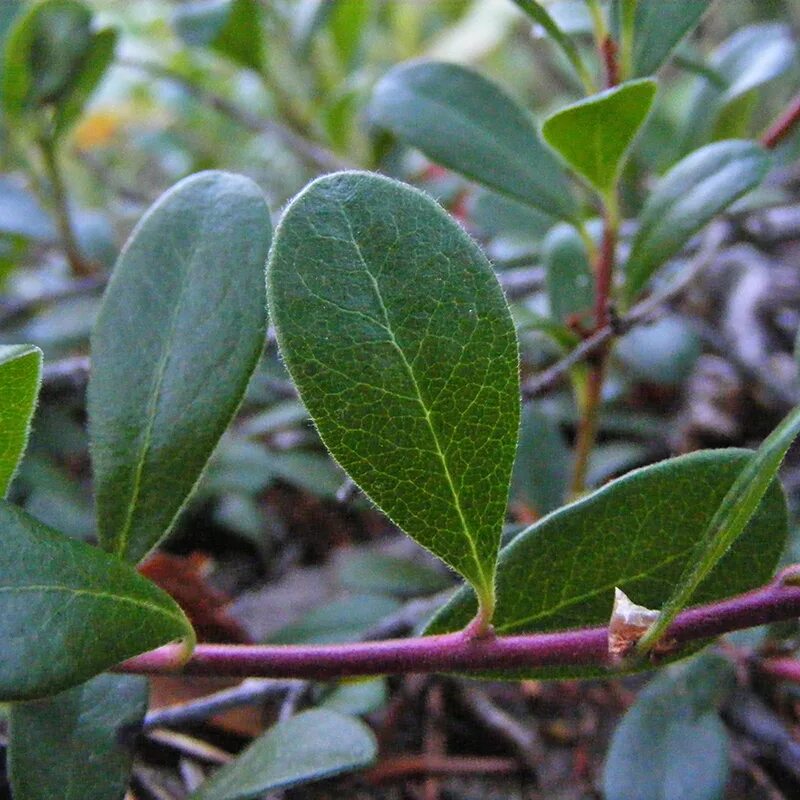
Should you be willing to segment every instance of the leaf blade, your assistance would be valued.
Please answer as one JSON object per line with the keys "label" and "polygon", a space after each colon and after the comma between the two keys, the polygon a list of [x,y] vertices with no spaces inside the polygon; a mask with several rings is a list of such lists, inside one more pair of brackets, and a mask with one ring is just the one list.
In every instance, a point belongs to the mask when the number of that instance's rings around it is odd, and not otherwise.
{"label": "leaf blade", "polygon": [[[607,624],[611,613],[614,589],[617,585],[636,603],[656,609],[666,600],[718,505],[752,454],[748,450],[701,451],[635,470],[585,498],[554,513],[527,529],[501,551],[497,575],[497,606],[494,624],[499,634],[548,631]],[[779,486],[773,483],[747,530],[703,584],[694,600],[708,603],[755,587],[770,579],[787,537],[787,515],[785,499]],[[475,601],[464,588],[433,619],[425,633],[440,633],[459,629],[474,611]],[[604,670],[578,668],[525,671],[535,677],[576,677],[607,674]]]}
{"label": "leaf blade", "polygon": [[412,62],[392,69],[375,86],[370,104],[370,117],[381,126],[390,130],[403,141],[419,149],[433,160],[506,196],[554,216],[573,219],[577,210],[560,166],[540,140],[528,114],[497,86],[480,75],[461,66],[437,62]]}
{"label": "leaf blade", "polygon": [[268,267],[269,295],[278,341],[288,369],[328,449],[379,507],[411,536],[475,584],[485,603],[491,600],[494,565],[505,508],[519,416],[519,386],[516,337],[508,308],[491,267],[471,240],[430,198],[415,190],[379,176],[362,173],[341,173],[318,179],[291,203],[279,227]]}
{"label": "leaf blade", "polygon": [[624,83],[559,110],[546,119],[542,128],[542,137],[560,157],[602,195],[607,195],[616,183],[625,156],[650,112],[657,89],[656,82],[648,78]]}
{"label": "leaf blade", "polygon": [[147,710],[148,682],[145,678],[104,674],[79,686],[43,700],[12,704],[10,718],[9,766],[12,789],[16,800],[49,800],[54,797],[70,800],[107,800],[125,795],[133,759],[133,737]]}
{"label": "leaf blade", "polygon": [[195,636],[185,615],[170,597],[118,559],[48,528],[8,502],[0,501],[0,527],[3,531],[4,546],[0,551],[0,638],[4,643],[4,656],[0,663],[0,700],[25,700],[51,694],[86,680],[126,659],[181,637],[193,646]]}
{"label": "leaf blade", "polygon": [[262,796],[267,792],[333,776],[369,765],[377,755],[377,746],[371,731],[360,721],[329,710],[317,709],[303,712],[276,725],[256,740],[233,762],[223,767],[191,796],[191,800],[248,800]]}
{"label": "leaf blade", "polygon": [[27,345],[0,346],[0,395],[3,399],[0,409],[0,498],[5,497],[26,447],[41,380],[42,354],[38,347]]}
{"label": "leaf blade", "polygon": [[121,255],[109,285],[92,337],[92,372],[89,383],[88,402],[100,541],[105,548],[132,562],[140,560],[168,532],[198,480],[214,447],[237,409],[263,346],[266,316],[263,268],[271,239],[271,225],[262,193],[248,178],[209,171],[185,179],[159,199],[135,229]]}
{"label": "leaf blade", "polygon": [[625,269],[626,278],[625,291],[628,301],[632,300],[659,266],[681,250],[684,244],[718,214],[761,182],[769,169],[770,161],[768,155],[754,142],[730,140],[707,145],[684,158],[667,173],[647,200],[640,215],[640,222]]}

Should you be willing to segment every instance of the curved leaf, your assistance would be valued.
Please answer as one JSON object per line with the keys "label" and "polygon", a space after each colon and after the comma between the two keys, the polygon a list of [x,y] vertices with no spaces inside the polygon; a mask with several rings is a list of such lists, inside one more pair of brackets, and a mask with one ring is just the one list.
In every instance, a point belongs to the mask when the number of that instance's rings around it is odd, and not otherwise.
{"label": "curved leaf", "polygon": [[[615,586],[623,590],[633,601],[649,608],[659,608],[668,598],[725,495],[753,454],[746,450],[714,450],[694,453],[633,471],[591,495],[552,514],[519,535],[501,551],[497,575],[497,607],[494,619],[495,630],[502,634],[558,630],[609,623]],[[773,482],[744,533],[700,586],[692,600],[700,604],[713,601],[760,586],[771,577],[787,537],[787,515],[785,499],[778,483]],[[434,618],[427,633],[459,630],[474,614],[475,598],[465,587]],[[602,674],[602,670],[582,667],[529,672],[543,677]]]}
{"label": "curved leaf", "polygon": [[39,348],[29,345],[0,346],[0,498],[5,496],[24,452],[27,443],[31,421],[35,407],[41,379],[42,354]]}
{"label": "curved leaf", "polygon": [[184,179],[158,200],[134,230],[116,265],[92,337],[92,369],[88,393],[91,443],[95,477],[99,537],[104,548],[131,562],[138,562],[168,531],[196,483],[214,447],[236,411],[263,346],[266,321],[264,267],[272,233],[269,216],[261,190],[247,178],[220,172],[206,172]]}
{"label": "curved leaf", "polygon": [[675,165],[661,180],[646,202],[640,216],[639,225],[625,269],[626,277],[625,291],[628,301],[634,299],[658,267],[680,251],[690,238],[727,207],[760,183],[768,172],[770,161],[765,151],[754,142],[731,140],[708,145],[694,152]]}
{"label": "curved leaf", "polygon": [[496,85],[473,71],[454,64],[431,62],[414,62],[393,68],[375,86],[370,106],[370,117],[379,125],[390,130],[404,142],[417,148],[434,161],[458,172],[500,193],[553,216],[571,218],[576,215],[576,206],[560,166],[540,140],[530,116]]}
{"label": "curved leaf", "polygon": [[0,554],[0,639],[3,643],[3,657],[0,661],[0,701],[29,699],[51,694],[86,680],[128,658],[182,637],[193,644],[195,634],[182,611],[168,595],[117,559],[93,547],[48,528],[8,502],[0,501],[0,529],[4,538]]}
{"label": "curved leaf", "polygon": [[622,168],[625,156],[650,112],[658,85],[652,80],[646,79],[627,82],[563,108],[546,119],[542,128],[543,138],[570,166],[601,194],[606,194],[612,189]]}
{"label": "curved leaf", "polygon": [[546,272],[546,286],[552,319],[562,323],[568,323],[573,315],[584,322],[594,305],[594,281],[585,244],[573,226],[563,223],[553,227],[542,242],[542,258]]}
{"label": "curved leaf", "polygon": [[191,796],[191,800],[252,800],[276,789],[286,788],[355,770],[368,765],[375,759],[377,752],[376,740],[368,727],[358,720],[333,711],[317,709],[301,713],[276,725],[255,741],[231,763],[223,767]]}
{"label": "curved leaf", "polygon": [[506,302],[490,264],[466,234],[433,200],[416,190],[377,175],[349,172],[327,176],[314,182],[290,204],[278,229],[268,268],[269,297],[279,345],[290,372],[328,449],[365,492],[407,533],[471,581],[487,605],[491,602],[494,568],[505,508],[519,420],[519,385],[516,336]]}
{"label": "curved leaf", "polygon": [[14,800],[116,800],[125,794],[133,760],[135,735],[147,710],[149,681],[141,676],[101,675],[82,685],[46,699],[12,705],[10,720],[9,767]]}

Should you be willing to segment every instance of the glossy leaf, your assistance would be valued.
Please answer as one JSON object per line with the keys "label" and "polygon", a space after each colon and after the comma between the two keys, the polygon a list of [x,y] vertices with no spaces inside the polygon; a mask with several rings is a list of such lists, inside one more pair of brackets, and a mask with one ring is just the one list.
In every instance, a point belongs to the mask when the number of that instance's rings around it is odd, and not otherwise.
{"label": "glossy leaf", "polygon": [[731,662],[717,655],[705,655],[693,661],[661,673],[648,684],[622,719],[612,738],[603,774],[603,796],[608,800],[719,800],[724,794],[729,775],[729,738],[718,713],[718,705],[735,683]]}
{"label": "glossy leaf", "polygon": [[195,485],[213,449],[239,405],[263,346],[266,318],[263,268],[271,239],[270,217],[260,190],[247,178],[219,172],[205,172],[185,179],[159,199],[136,227],[118,260],[92,336],[92,369],[88,393],[90,432],[95,478],[99,535],[104,548],[129,561],[138,562],[167,533]]}
{"label": "glossy leaf", "polygon": [[195,0],[183,4],[176,9],[173,20],[177,34],[190,46],[208,46],[242,66],[259,71],[264,67],[264,33],[261,26],[261,8],[257,0]]}
{"label": "glossy leaf", "polygon": [[417,148],[434,161],[458,172],[500,193],[553,216],[570,217],[576,216],[576,206],[559,165],[538,137],[531,117],[499,87],[475,72],[454,64],[431,62],[412,62],[391,69],[376,85],[370,106],[371,118],[406,143]]}
{"label": "glossy leaf", "polygon": [[660,66],[666,62],[676,47],[697,25],[714,0],[671,0],[667,2],[660,0],[637,0],[634,24],[633,77],[643,77],[653,74]]}
{"label": "glossy leaf", "polygon": [[0,498],[5,496],[26,446],[41,380],[42,354],[38,348],[30,345],[0,345]]}
{"label": "glossy leaf", "polygon": [[573,317],[587,322],[594,303],[594,281],[585,245],[574,227],[565,223],[554,226],[542,242],[542,258],[546,272],[546,285],[552,319],[566,324]]}
{"label": "glossy leaf", "polygon": [[[748,450],[701,451],[636,470],[579,501],[552,514],[519,535],[501,551],[497,577],[497,607],[493,624],[499,633],[547,631],[606,624],[610,617],[615,587],[620,587],[634,602],[649,608],[658,608],[667,600],[725,495],[753,454]],[[779,485],[774,482],[743,534],[699,588],[692,602],[709,602],[754,588],[770,579],[788,536],[786,503]],[[428,633],[458,630],[473,616],[476,602],[469,589],[462,589],[431,623]],[[529,674],[548,676],[601,674],[601,670],[579,667],[550,670],[530,670]]]}
{"label": "glossy leaf", "polygon": [[9,503],[0,500],[0,529],[3,533],[3,546],[0,550],[0,638],[5,652],[0,663],[0,701],[28,699],[54,693],[82,682],[128,658],[181,637],[193,644],[192,628],[181,610],[169,596],[113,556],[48,528]]}
{"label": "glossy leaf", "polygon": [[708,145],[684,158],[664,176],[648,198],[641,212],[638,229],[625,268],[626,279],[625,292],[629,301],[635,298],[658,267],[680,251],[690,238],[721,212],[763,180],[769,168],[770,161],[764,150],[753,142],[732,140]]}
{"label": "glossy leaf", "polygon": [[654,81],[645,79],[624,83],[559,110],[545,120],[542,129],[543,138],[573,169],[601,194],[607,194],[613,187],[622,168],[626,154],[647,117],[654,101],[657,85]]}
{"label": "glossy leaf", "polygon": [[314,182],[290,204],[279,227],[268,267],[270,301],[278,340],[286,365],[327,447],[352,478],[403,530],[471,581],[484,601],[490,604],[496,555],[504,515],[519,418],[519,385],[516,336],[509,311],[494,273],[479,249],[435,202],[417,190],[376,175],[352,172],[327,176]]}
{"label": "glossy leaf", "polygon": [[254,800],[272,791],[318,780],[365,767],[375,759],[377,750],[375,739],[369,728],[356,719],[329,710],[317,709],[304,712],[276,725],[255,741],[231,763],[222,767],[191,796],[191,800]]}
{"label": "glossy leaf", "polygon": [[755,513],[769,487],[776,479],[778,470],[790,446],[800,432],[800,405],[788,414],[748,461],[720,503],[714,515],[698,541],[692,557],[675,585],[671,594],[662,607],[660,617],[639,643],[644,652],[653,646],[663,634],[676,614],[692,601],[698,588],[742,534],[749,521]]}
{"label": "glossy leaf", "polygon": [[141,677],[104,674],[84,684],[43,700],[13,704],[11,708],[9,758],[11,785],[15,800],[120,800],[126,792],[133,759],[135,736],[147,709],[148,697],[148,681]]}

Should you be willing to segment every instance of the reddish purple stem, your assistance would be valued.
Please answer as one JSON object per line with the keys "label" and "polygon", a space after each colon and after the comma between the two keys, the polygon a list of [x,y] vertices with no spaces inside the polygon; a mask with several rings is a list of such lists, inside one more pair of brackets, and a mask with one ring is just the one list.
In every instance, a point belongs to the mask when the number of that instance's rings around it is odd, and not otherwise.
{"label": "reddish purple stem", "polygon": [[[116,671],[147,674],[176,673],[221,676],[255,676],[325,680],[366,675],[521,669],[535,667],[580,666],[610,667],[606,627],[550,633],[470,638],[462,632],[437,636],[370,642],[323,645],[239,645],[199,644],[187,663],[180,665],[181,645],[169,645],[131,659],[118,667]],[[800,586],[784,585],[779,575],[773,583],[754,591],[715,603],[686,610],[678,616],[668,630],[667,639],[680,645],[769,622],[800,616]]]}

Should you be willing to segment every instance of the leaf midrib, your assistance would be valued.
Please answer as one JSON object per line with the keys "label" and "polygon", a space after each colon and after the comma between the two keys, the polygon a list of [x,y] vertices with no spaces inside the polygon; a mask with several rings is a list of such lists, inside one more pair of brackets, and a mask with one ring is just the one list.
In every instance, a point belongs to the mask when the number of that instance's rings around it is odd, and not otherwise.
{"label": "leaf midrib", "polygon": [[483,590],[490,589],[493,581],[488,580],[482,561],[479,556],[474,536],[464,514],[459,495],[454,482],[436,430],[431,419],[431,412],[424,401],[419,384],[414,373],[413,368],[396,339],[377,279],[370,270],[354,232],[345,207],[340,203],[340,211],[348,229],[352,245],[364,270],[370,281],[384,320],[382,326],[389,337],[389,342],[398,354],[410,380],[427,426],[430,432],[436,451],[436,455],[441,463],[444,475],[452,496],[454,505],[462,528],[462,532],[468,543],[472,557],[477,567]]}

